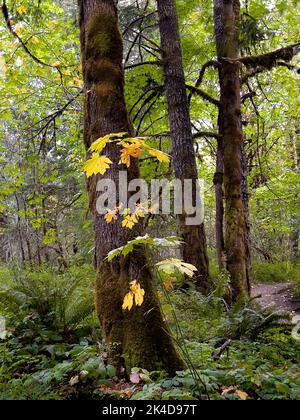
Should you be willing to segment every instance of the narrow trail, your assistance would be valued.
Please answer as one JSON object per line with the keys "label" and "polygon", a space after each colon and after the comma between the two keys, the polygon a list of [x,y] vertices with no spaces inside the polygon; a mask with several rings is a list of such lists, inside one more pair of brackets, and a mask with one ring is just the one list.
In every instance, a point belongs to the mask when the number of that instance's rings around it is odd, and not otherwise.
{"label": "narrow trail", "polygon": [[293,295],[293,285],[290,283],[276,283],[274,284],[258,284],[253,286],[251,293],[252,297],[261,296],[256,300],[262,307],[269,308],[273,308],[277,311],[291,313],[291,315],[298,314],[300,313],[300,297]]}

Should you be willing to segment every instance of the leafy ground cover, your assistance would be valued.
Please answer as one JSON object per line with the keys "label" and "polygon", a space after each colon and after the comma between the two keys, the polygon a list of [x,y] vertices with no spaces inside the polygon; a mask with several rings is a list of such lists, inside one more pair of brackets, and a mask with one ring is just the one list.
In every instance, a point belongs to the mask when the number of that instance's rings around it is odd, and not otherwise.
{"label": "leafy ground cover", "polygon": [[[125,381],[116,380],[114,368],[108,364],[106,352],[96,318],[91,308],[92,292],[83,305],[81,300],[75,300],[77,296],[92,285],[92,270],[88,271],[87,267],[73,268],[62,276],[46,268],[39,272],[1,270],[1,313],[7,317],[7,336],[0,339],[0,351],[2,358],[0,368],[0,398],[33,400],[46,399],[160,399],[164,400],[189,399],[232,399],[236,400],[255,399],[300,399],[300,379],[299,375],[300,343],[292,337],[292,326],[287,320],[283,324],[280,316],[258,307],[255,302],[235,307],[228,311],[218,289],[208,298],[192,291],[173,291],[161,296],[164,312],[173,330],[175,338],[187,364],[187,370],[177,373],[175,377],[169,379],[164,372],[148,372],[136,366]],[[39,279],[43,287],[32,287],[32,278]],[[11,285],[9,291],[3,287],[10,275]],[[18,298],[24,303],[15,311]],[[79,280],[72,284],[72,294],[69,285],[72,278]]]}

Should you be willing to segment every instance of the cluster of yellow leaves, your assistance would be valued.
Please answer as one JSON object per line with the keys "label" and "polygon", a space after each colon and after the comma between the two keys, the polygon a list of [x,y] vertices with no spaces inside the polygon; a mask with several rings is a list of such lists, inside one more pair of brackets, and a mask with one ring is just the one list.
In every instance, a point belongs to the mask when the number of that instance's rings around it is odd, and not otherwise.
{"label": "cluster of yellow leaves", "polygon": [[114,221],[118,219],[117,214],[119,212],[115,209],[116,210],[107,210],[107,213],[104,218],[105,218],[107,224],[109,224],[113,221]]}
{"label": "cluster of yellow leaves", "polygon": [[121,156],[119,164],[120,163],[124,164],[129,168],[130,166],[130,161],[131,157],[134,158],[139,158],[143,153],[143,149],[142,151],[141,147],[144,143],[144,142],[137,138],[138,139],[132,139],[132,142],[121,142],[118,144],[122,145]]}
{"label": "cluster of yellow leaves", "polygon": [[146,138],[139,137],[135,138],[130,138],[117,143],[122,147],[120,163],[125,164],[129,169],[130,165],[130,158],[138,158],[145,152],[156,158],[159,162],[168,163],[170,162],[170,157],[165,153],[159,150],[154,149],[149,146],[145,143]]}
{"label": "cluster of yellow leaves", "polygon": [[138,219],[135,214],[126,214],[122,222],[122,227],[126,228],[131,230],[138,222]]}
{"label": "cluster of yellow leaves", "polygon": [[19,14],[25,14],[27,10],[27,6],[23,5],[21,5],[16,9]]}
{"label": "cluster of yellow leaves", "polygon": [[141,288],[140,283],[136,280],[135,280],[130,283],[130,290],[125,296],[123,302],[122,309],[125,310],[127,309],[129,312],[132,308],[134,303],[134,301],[137,306],[141,306],[144,300],[145,291]]}
{"label": "cluster of yellow leaves", "polygon": [[82,80],[77,77],[73,77],[71,82],[71,86],[80,87],[84,86],[83,85],[83,84]]}
{"label": "cluster of yellow leaves", "polygon": [[[137,205],[136,209],[134,213],[133,214],[129,208],[125,209],[122,213],[123,220],[122,221],[122,227],[129,229],[133,229],[134,226],[138,223],[138,219],[144,217],[145,215],[146,209],[140,205]],[[117,214],[121,212],[122,205],[118,206],[120,207],[117,207],[113,210],[107,210],[107,214],[104,217],[108,225],[114,221],[118,220]]]}
{"label": "cluster of yellow leaves", "polygon": [[[147,153],[151,156],[155,157],[159,162],[166,163],[170,163],[170,156],[163,152],[155,149],[147,145],[144,138],[140,137],[122,139],[127,133],[117,133],[115,134],[110,134],[100,138],[93,143],[90,148],[89,151],[93,153],[92,158],[90,159],[84,164],[83,169],[88,177],[94,174],[100,173],[102,176],[109,166],[104,171],[103,160],[97,164],[96,161],[101,159],[100,155],[108,143],[118,140],[118,144],[121,148],[120,163],[126,165],[129,169],[131,162],[131,158],[139,158],[142,154]],[[101,171],[96,172],[97,168],[101,168]]]}

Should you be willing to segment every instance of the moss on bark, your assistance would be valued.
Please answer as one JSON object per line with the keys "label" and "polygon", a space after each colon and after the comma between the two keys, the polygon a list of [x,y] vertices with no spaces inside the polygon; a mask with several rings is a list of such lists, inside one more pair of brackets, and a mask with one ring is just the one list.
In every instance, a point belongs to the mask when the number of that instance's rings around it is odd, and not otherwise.
{"label": "moss on bark", "polygon": [[[119,376],[123,376],[131,367],[136,366],[152,370],[165,370],[171,374],[185,367],[176,350],[167,327],[164,321],[144,248],[124,258],[120,258],[110,263],[106,259],[108,252],[125,244],[134,237],[141,234],[141,225],[130,231],[122,228],[120,220],[109,225],[96,210],[97,192],[96,187],[99,176],[88,179],[87,185],[91,211],[94,218],[95,240],[95,263],[97,270],[96,292],[95,296],[97,313],[106,339],[111,361],[117,368]],[[109,133],[126,132],[133,135],[133,130],[126,108],[124,95],[123,46],[118,24],[117,12],[114,0],[79,0],[83,73],[85,84],[85,119],[84,140],[87,149],[98,138]],[[131,312],[123,312],[122,307],[124,296],[129,290],[130,281],[139,280],[145,291],[145,300],[142,306],[133,308]],[[105,177],[115,181],[117,186],[119,181],[119,171],[127,169],[118,164],[120,152],[118,146],[113,143],[106,146],[105,153],[113,162]],[[131,164],[127,172],[129,181],[140,176],[137,160]]]}
{"label": "moss on bark", "polygon": [[[239,35],[240,7],[239,0],[214,0],[215,31],[220,69],[219,67],[220,89],[221,93],[219,115],[219,132],[222,139],[222,145],[224,177],[225,211],[225,248],[227,269],[231,278],[232,300],[236,301],[247,297],[250,291],[247,248],[248,244],[245,211],[242,194],[242,185],[243,175],[242,166],[243,136],[241,120],[241,95],[240,72],[240,63],[236,60],[239,56]],[[235,61],[224,60],[224,56]]]}

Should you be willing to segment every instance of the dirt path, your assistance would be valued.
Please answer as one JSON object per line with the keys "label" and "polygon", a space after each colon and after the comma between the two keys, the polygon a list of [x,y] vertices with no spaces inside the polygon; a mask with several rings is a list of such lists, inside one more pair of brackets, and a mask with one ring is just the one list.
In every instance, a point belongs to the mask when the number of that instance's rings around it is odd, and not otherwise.
{"label": "dirt path", "polygon": [[262,307],[272,307],[277,311],[284,312],[288,312],[292,314],[296,314],[300,313],[300,298],[293,295],[293,285],[289,283],[277,283],[275,284],[259,284],[252,287],[252,291],[251,293],[252,297],[261,295],[261,297],[257,299],[257,302],[261,304]]}

